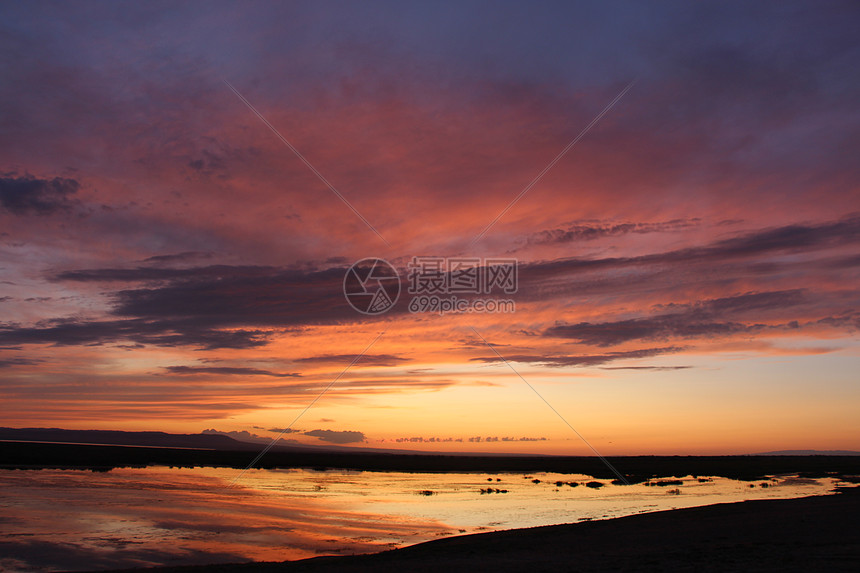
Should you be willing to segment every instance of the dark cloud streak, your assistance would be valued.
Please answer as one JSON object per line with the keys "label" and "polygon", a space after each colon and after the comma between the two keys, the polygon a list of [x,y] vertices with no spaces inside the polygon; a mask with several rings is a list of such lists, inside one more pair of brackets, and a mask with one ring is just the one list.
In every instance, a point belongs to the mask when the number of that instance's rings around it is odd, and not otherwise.
{"label": "dark cloud streak", "polygon": [[0,344],[52,344],[60,346],[81,345],[99,345],[112,343],[122,340],[130,340],[138,343],[172,347],[179,346],[195,346],[206,350],[227,348],[240,349],[257,347],[267,344],[272,333],[262,330],[222,330],[211,328],[205,328],[181,321],[152,321],[140,319],[93,321],[62,320],[52,321],[47,324],[42,323],[34,327],[4,326],[0,327]]}
{"label": "dark cloud streak", "polygon": [[[595,366],[618,360],[644,358],[683,351],[683,347],[661,347],[601,354],[579,355],[514,355],[504,356],[504,361],[536,364],[553,367],[564,367],[569,366],[582,367]],[[472,358],[471,360],[488,363],[503,362],[498,356]]]}
{"label": "dark cloud streak", "polygon": [[755,312],[759,313],[771,309],[785,309],[803,304],[806,300],[801,290],[789,290],[747,294],[702,301],[685,305],[669,305],[664,307],[681,311],[646,317],[596,323],[585,322],[569,325],[557,325],[544,330],[544,336],[569,339],[586,344],[605,347],[636,340],[667,340],[673,338],[707,338],[725,336],[742,333],[753,334],[761,331],[768,326],[760,323],[751,324],[721,319]]}
{"label": "dark cloud streak", "polygon": [[580,241],[587,241],[610,237],[615,237],[628,234],[643,234],[683,230],[697,226],[702,221],[696,217],[692,219],[675,219],[670,221],[651,223],[646,222],[606,223],[592,223],[574,224],[565,229],[546,230],[530,236],[527,241],[530,244],[559,244]]}
{"label": "dark cloud streak", "polygon": [[[388,354],[369,355],[365,354],[360,357],[355,363],[358,364],[372,366],[395,366],[401,363],[409,361],[405,358]],[[359,356],[354,354],[341,354],[339,355],[322,355],[297,359],[296,362],[309,363],[334,364],[340,364],[345,365],[349,364]]]}
{"label": "dark cloud streak", "polygon": [[302,374],[294,373],[278,373],[267,370],[247,367],[203,367],[179,365],[164,367],[171,374],[187,375],[206,374],[211,374],[229,376],[258,376],[281,377],[300,377]]}
{"label": "dark cloud streak", "polygon": [[75,204],[73,197],[80,188],[79,182],[73,179],[60,178],[46,179],[40,179],[29,176],[15,177],[0,177],[0,208],[14,215],[21,216],[44,216],[69,211]]}
{"label": "dark cloud streak", "polygon": [[705,246],[692,247],[659,253],[634,257],[601,258],[595,259],[575,258],[546,262],[541,262],[522,265],[521,275],[525,280],[538,279],[547,275],[556,275],[565,272],[618,269],[645,266],[685,264],[712,264],[779,252],[800,253],[860,242],[860,216],[852,215],[843,219],[812,225],[795,224],[745,233],[731,238],[719,240]]}
{"label": "dark cloud streak", "polygon": [[[284,269],[270,266],[211,265],[193,268],[142,267],[130,269],[115,268],[65,271],[52,276],[56,282],[126,282],[138,287],[113,291],[112,320],[52,320],[32,326],[0,325],[0,344],[11,346],[30,343],[69,345],[104,344],[121,340],[165,346],[189,346],[207,349],[260,347],[280,330],[317,324],[350,323],[361,318],[347,304],[342,293],[343,267],[320,270]],[[568,296],[572,291],[587,292],[590,280],[602,291],[628,292],[660,277],[659,272],[672,272],[673,281],[664,287],[674,288],[682,271],[698,276],[695,270],[703,265],[712,271],[717,264],[728,264],[720,278],[742,272],[733,266],[738,260],[776,253],[803,253],[860,242],[860,217],[855,216],[814,225],[797,224],[751,232],[706,245],[636,257],[591,259],[569,259],[521,264],[518,300],[526,301]],[[749,293],[686,305],[667,305],[665,314],[598,323],[582,323],[550,327],[543,334],[607,347],[627,341],[719,336],[760,331],[761,323],[726,318],[795,308],[805,300],[802,290]],[[644,275],[634,282],[627,274],[620,278],[601,276],[588,280],[588,273],[640,269]],[[306,363],[349,362],[353,355],[324,355],[299,359]],[[404,361],[399,356],[380,357],[373,365],[388,366]],[[409,300],[401,301],[386,317],[404,313]],[[660,288],[662,283],[652,282],[652,288]],[[840,309],[827,311],[835,316]]]}

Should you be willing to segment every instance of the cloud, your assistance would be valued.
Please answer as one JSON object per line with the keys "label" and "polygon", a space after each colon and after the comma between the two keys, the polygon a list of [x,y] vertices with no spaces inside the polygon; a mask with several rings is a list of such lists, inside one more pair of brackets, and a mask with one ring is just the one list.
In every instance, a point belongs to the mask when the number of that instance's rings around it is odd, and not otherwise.
{"label": "cloud", "polygon": [[[189,346],[206,349],[259,347],[266,345],[279,330],[317,324],[347,323],[362,319],[350,308],[342,294],[343,268],[281,268],[269,266],[212,265],[192,268],[141,267],[70,270],[52,275],[56,282],[128,282],[130,287],[112,292],[111,320],[57,319],[30,326],[0,325],[0,344],[50,343],[55,344],[103,344],[123,340],[163,346]],[[544,301],[589,293],[626,293],[663,288],[670,292],[687,273],[701,281],[700,268],[713,275],[721,262],[719,282],[740,274],[749,275],[750,269],[733,266],[738,260],[775,253],[803,253],[855,243],[860,239],[860,216],[852,216],[818,224],[796,224],[749,232],[705,245],[640,256],[590,259],[576,258],[520,264],[518,301]],[[761,330],[760,324],[725,318],[768,309],[783,312],[800,304],[805,296],[800,289],[711,299],[692,309],[677,305],[667,314],[599,323],[586,322],[550,327],[543,334],[605,346],[631,340],[720,336]],[[355,355],[324,354],[300,359],[303,363],[349,363]],[[364,358],[362,363],[389,367],[408,360],[388,354]],[[407,302],[402,301],[386,315],[386,319],[406,312]],[[799,267],[821,265],[819,258],[812,261],[793,261]],[[858,263],[857,257],[842,257],[842,264]],[[826,304],[826,292],[817,295],[818,305]],[[635,281],[626,271],[639,271]],[[772,269],[753,271],[772,275]]]}
{"label": "cloud", "polygon": [[[613,352],[602,354],[580,355],[512,355],[503,357],[506,362],[516,362],[529,363],[552,367],[579,366],[583,367],[603,364],[617,360],[643,358],[683,351],[683,347],[661,347],[629,351]],[[471,358],[471,360],[489,363],[504,362],[497,356]]]}
{"label": "cloud", "polygon": [[178,365],[179,366],[168,366],[164,368],[172,374],[186,375],[205,374],[213,374],[231,376],[231,375],[252,376],[289,377],[300,377],[302,374],[294,373],[278,373],[267,370],[247,367],[202,367]]}
{"label": "cloud", "polygon": [[226,162],[222,156],[209,150],[203,149],[201,152],[202,157],[188,161],[188,167],[200,173],[210,175],[216,172],[223,172],[226,168]]}
{"label": "cloud", "polygon": [[528,442],[547,441],[547,437],[514,437],[510,436],[478,437],[470,437],[466,438],[460,437],[447,437],[443,438],[435,437],[429,437],[414,436],[410,437],[403,437],[395,438],[391,440],[397,443],[434,443],[471,442]]}
{"label": "cloud", "polygon": [[443,389],[462,382],[452,379],[430,379],[423,377],[410,377],[408,378],[379,378],[338,381],[335,388],[343,392],[352,391],[356,391],[369,394],[374,393],[386,393],[396,390],[406,389],[411,390],[436,390]]}
{"label": "cloud", "polygon": [[674,252],[676,257],[685,258],[693,256],[723,257],[728,258],[782,251],[794,252],[836,246],[856,242],[860,237],[860,216],[854,214],[839,220],[813,225],[795,224],[752,232],[719,241],[707,247],[686,249]]}
{"label": "cloud", "polygon": [[733,334],[755,332],[760,331],[765,325],[748,325],[731,322],[712,322],[690,321],[685,315],[667,315],[653,318],[634,319],[611,322],[597,323],[582,322],[577,324],[553,326],[544,331],[544,336],[570,339],[586,344],[600,346],[612,346],[635,340],[663,340],[674,337],[687,338],[725,336]]}
{"label": "cloud", "polygon": [[309,431],[303,433],[303,435],[311,436],[319,438],[322,441],[335,444],[343,444],[363,442],[366,441],[366,437],[362,432],[356,431],[338,431],[317,429]]}
{"label": "cloud", "polygon": [[0,368],[5,368],[15,366],[30,366],[35,365],[40,363],[41,361],[37,360],[22,358],[12,358],[4,359],[0,358]]}
{"label": "cloud", "polygon": [[113,311],[117,316],[145,317],[153,319],[183,318],[198,325],[216,326],[280,326],[322,323],[345,317],[355,318],[355,313],[348,305],[342,293],[343,269],[329,269],[322,271],[285,270],[262,267],[234,267],[220,266],[201,269],[188,269],[188,273],[177,271],[177,276],[161,286],[123,290],[114,294],[115,305]]}
{"label": "cloud", "polygon": [[279,434],[300,433],[302,431],[290,428],[271,428],[266,431]]}
{"label": "cloud", "polygon": [[549,244],[560,244],[578,241],[587,241],[610,237],[614,237],[632,233],[637,234],[642,234],[683,230],[698,226],[701,221],[699,217],[689,219],[674,219],[669,221],[652,223],[646,222],[635,223],[631,222],[619,223],[595,223],[573,224],[564,229],[545,230],[531,235],[527,238],[527,243],[536,245]]}
{"label": "cloud", "polygon": [[538,281],[546,277],[560,276],[564,273],[621,269],[636,267],[652,267],[656,265],[708,265],[779,252],[802,253],[860,242],[860,216],[852,215],[837,221],[830,221],[818,224],[795,224],[743,233],[731,238],[719,240],[704,246],[692,247],[634,257],[576,258],[561,259],[553,261],[522,264],[520,271],[521,282]]}
{"label": "cloud", "polygon": [[[838,328],[846,328],[853,331],[860,330],[860,312],[849,312],[840,316],[830,316],[819,319],[815,322],[815,324]],[[796,322],[792,322],[787,325],[787,328],[799,328],[800,325]]]}
{"label": "cloud", "polygon": [[525,437],[515,438],[517,437],[493,436],[489,436],[485,437],[479,436],[468,437],[467,441],[475,443],[486,442],[515,442],[520,441],[524,442],[545,441],[548,439],[544,437],[537,438]]}
{"label": "cloud", "polygon": [[351,354],[328,354],[297,359],[296,362],[347,365],[356,360],[355,364],[359,364],[369,366],[394,366],[401,363],[410,361],[408,359],[389,354],[367,354],[363,355]]}
{"label": "cloud", "polygon": [[[209,280],[220,281],[228,277],[249,279],[263,277],[272,277],[278,273],[278,268],[267,266],[243,266],[212,265],[203,267],[185,268],[167,268],[151,267],[87,269],[60,272],[50,278],[55,281],[90,282],[146,282],[157,281],[172,282],[177,284],[192,283],[204,283]],[[174,255],[167,255],[165,261],[169,260]],[[160,257],[150,257],[155,260]]]}
{"label": "cloud", "polygon": [[618,370],[651,371],[669,371],[690,369],[695,367],[688,365],[681,365],[677,366],[625,366],[599,367],[603,370]]}
{"label": "cloud", "polygon": [[192,346],[204,349],[251,348],[266,345],[275,333],[271,329],[314,323],[323,323],[356,316],[342,295],[343,269],[308,271],[260,266],[212,266],[183,269],[145,267],[130,269],[112,268],[62,272],[53,276],[54,281],[97,282],[117,281],[148,284],[144,287],[114,291],[113,296],[112,320],[54,319],[32,326],[0,325],[0,343],[48,343],[62,345],[102,344],[124,340],[163,346]]}
{"label": "cloud", "polygon": [[81,188],[77,180],[64,178],[40,179],[29,176],[22,177],[0,177],[0,207],[10,213],[20,216],[44,216],[70,210],[75,203],[72,197]]}
{"label": "cloud", "polygon": [[264,330],[224,330],[203,327],[184,320],[163,320],[159,321],[134,319],[123,320],[92,321],[69,319],[61,319],[44,322],[32,327],[0,326],[0,344],[53,344],[61,346],[74,345],[100,345],[128,339],[137,343],[171,347],[192,346],[204,349],[246,349],[266,345],[272,333]]}
{"label": "cloud", "polygon": [[158,255],[149,257],[143,260],[143,262],[156,265],[162,265],[178,263],[184,263],[204,259],[211,259],[214,255],[214,253],[210,251],[186,251],[180,253],[165,255]]}
{"label": "cloud", "polygon": [[760,311],[770,309],[782,309],[800,305],[806,302],[807,298],[803,289],[792,289],[778,291],[756,292],[701,301],[691,307],[690,312],[694,314],[733,315],[746,313],[752,311]]}
{"label": "cloud", "polygon": [[486,348],[487,346],[500,348],[510,346],[510,344],[496,343],[490,341],[486,341],[478,337],[473,336],[469,337],[461,338],[459,347],[457,348],[466,349],[480,348],[478,349]]}
{"label": "cloud", "polygon": [[569,325],[557,325],[546,329],[543,334],[549,337],[571,339],[581,343],[598,346],[612,346],[635,340],[664,340],[672,338],[707,338],[725,336],[741,333],[755,333],[767,328],[765,324],[756,323],[752,324],[715,319],[715,317],[725,317],[769,309],[784,309],[804,303],[805,299],[801,290],[789,290],[758,293],[752,293],[702,301],[689,305],[669,305],[665,308],[683,308],[680,312],[659,315],[648,317],[598,323],[585,322]]}

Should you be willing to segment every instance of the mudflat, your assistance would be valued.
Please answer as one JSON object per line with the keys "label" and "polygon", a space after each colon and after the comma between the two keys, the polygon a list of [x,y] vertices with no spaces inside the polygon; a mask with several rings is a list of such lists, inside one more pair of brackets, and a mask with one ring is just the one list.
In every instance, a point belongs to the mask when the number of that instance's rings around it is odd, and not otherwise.
{"label": "mudflat", "polygon": [[491,572],[718,571],[860,571],[860,489],[840,488],[839,494],[786,500],[757,500],[651,513],[606,520],[468,535],[442,539],[404,548],[370,555],[323,557],[291,562],[160,568],[154,570],[162,573],[229,572],[257,573],[340,572],[348,573],[485,571]]}

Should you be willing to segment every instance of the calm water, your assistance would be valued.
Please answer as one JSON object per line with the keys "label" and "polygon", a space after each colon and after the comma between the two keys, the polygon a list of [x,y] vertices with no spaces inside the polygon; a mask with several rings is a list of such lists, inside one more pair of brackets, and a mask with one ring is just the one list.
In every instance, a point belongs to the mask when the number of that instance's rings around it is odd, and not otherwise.
{"label": "calm water", "polygon": [[[610,486],[600,488],[557,486],[556,481],[584,483],[592,480],[589,476],[550,474],[421,474],[294,470],[251,470],[230,488],[238,470],[209,468],[175,469],[155,467],[96,473],[66,470],[0,470],[0,571],[79,570],[143,566],[296,559],[321,555],[373,552],[456,534],[572,522],[747,499],[786,498],[828,493],[833,489],[834,479],[808,480],[779,476],[768,481],[769,487],[720,478],[705,481],[687,476],[679,486]],[[488,487],[508,493],[480,493]]]}

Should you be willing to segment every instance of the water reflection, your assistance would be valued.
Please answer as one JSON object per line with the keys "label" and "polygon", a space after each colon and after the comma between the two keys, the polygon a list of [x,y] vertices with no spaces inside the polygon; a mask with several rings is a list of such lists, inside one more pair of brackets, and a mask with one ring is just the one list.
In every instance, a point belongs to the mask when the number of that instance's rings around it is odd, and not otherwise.
{"label": "water reflection", "polygon": [[0,472],[0,571],[72,570],[264,560],[275,561],[322,555],[366,553],[460,533],[556,524],[747,499],[784,498],[827,493],[833,489],[834,479],[806,480],[786,476],[753,483],[717,478],[689,477],[621,487],[583,475],[541,474],[461,474],[288,470],[251,470],[233,487],[228,487],[237,470],[212,468],[174,469],[157,467],[96,473],[66,470],[20,470]]}

